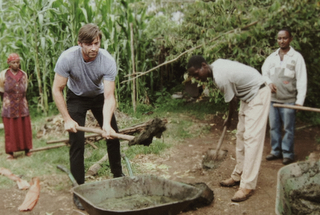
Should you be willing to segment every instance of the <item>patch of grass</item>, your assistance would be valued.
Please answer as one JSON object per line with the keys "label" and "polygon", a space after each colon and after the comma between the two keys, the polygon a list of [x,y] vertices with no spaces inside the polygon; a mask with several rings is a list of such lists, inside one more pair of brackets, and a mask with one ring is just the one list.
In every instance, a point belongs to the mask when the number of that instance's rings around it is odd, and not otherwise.
{"label": "patch of grass", "polygon": [[158,140],[153,140],[152,144],[148,145],[150,146],[136,145],[128,147],[125,151],[125,155],[130,159],[134,158],[136,155],[141,154],[159,154],[165,149],[170,147],[170,144],[160,141],[162,140],[156,139]]}

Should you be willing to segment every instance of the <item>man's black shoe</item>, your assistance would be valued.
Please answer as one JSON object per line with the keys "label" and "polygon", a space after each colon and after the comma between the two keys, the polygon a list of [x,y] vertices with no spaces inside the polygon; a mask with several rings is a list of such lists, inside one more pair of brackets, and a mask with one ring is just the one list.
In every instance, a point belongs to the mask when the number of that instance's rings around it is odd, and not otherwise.
{"label": "man's black shoe", "polygon": [[73,195],[73,201],[75,205],[77,208],[77,209],[82,210],[84,210],[84,208],[79,199],[79,197],[74,194]]}
{"label": "man's black shoe", "polygon": [[113,177],[114,178],[124,177],[126,175],[123,173],[119,174],[114,174]]}
{"label": "man's black shoe", "polygon": [[290,164],[291,163],[295,161],[289,158],[284,158],[283,160],[283,164],[286,165]]}
{"label": "man's black shoe", "polygon": [[266,160],[270,161],[273,160],[280,159],[283,157],[281,156],[276,156],[272,154],[268,154],[270,155],[266,156]]}

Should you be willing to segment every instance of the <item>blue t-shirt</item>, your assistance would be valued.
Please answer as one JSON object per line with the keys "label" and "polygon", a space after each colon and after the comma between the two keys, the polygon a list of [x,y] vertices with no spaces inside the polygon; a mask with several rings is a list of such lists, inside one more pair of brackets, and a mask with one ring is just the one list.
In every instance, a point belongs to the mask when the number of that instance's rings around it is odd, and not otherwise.
{"label": "blue t-shirt", "polygon": [[105,50],[100,48],[98,53],[94,61],[89,62],[85,62],[82,55],[81,46],[74,46],[63,52],[60,56],[55,66],[54,71],[58,74],[68,79],[67,85],[70,90],[75,94],[79,96],[92,97],[103,93],[104,91],[103,80],[114,81],[117,74],[116,64],[114,58]]}

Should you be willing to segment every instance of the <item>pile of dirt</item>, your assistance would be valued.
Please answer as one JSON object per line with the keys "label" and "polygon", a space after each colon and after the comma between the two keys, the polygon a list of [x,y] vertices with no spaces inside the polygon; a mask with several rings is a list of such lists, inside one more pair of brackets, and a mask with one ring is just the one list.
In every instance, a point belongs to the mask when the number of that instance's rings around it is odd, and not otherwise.
{"label": "pile of dirt", "polygon": [[166,126],[167,120],[162,120],[159,118],[155,118],[147,125],[145,129],[138,137],[133,139],[134,140],[129,141],[129,146],[136,145],[140,145],[149,146],[152,142],[153,137],[161,138],[162,134],[166,129]]}
{"label": "pile of dirt", "polygon": [[[59,136],[63,135],[67,135],[67,133],[64,128],[64,121],[61,115],[59,114],[54,116],[46,118],[46,122],[37,130],[37,138],[42,138],[46,139],[50,136],[54,136],[59,135]],[[88,111],[86,118],[86,127],[95,127],[99,126],[91,111]]]}

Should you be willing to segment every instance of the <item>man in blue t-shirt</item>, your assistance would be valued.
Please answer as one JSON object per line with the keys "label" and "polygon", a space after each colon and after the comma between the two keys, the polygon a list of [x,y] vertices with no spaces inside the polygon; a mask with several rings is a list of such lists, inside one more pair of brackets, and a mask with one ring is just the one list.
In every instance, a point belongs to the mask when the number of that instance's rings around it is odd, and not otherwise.
{"label": "man in blue t-shirt", "polygon": [[[117,74],[115,59],[105,50],[100,48],[102,34],[98,26],[91,24],[86,24],[80,30],[78,36],[78,45],[70,48],[62,53],[57,62],[54,70],[55,74],[52,92],[57,107],[64,120],[65,130],[69,131],[70,152],[70,169],[78,184],[82,184],[85,182],[84,161],[84,132],[77,131],[76,126],[85,126],[86,113],[90,109],[100,125],[105,132],[104,136],[107,140],[107,149],[111,171],[114,177],[119,177],[123,176],[121,164],[120,147],[120,143],[118,139],[112,139],[110,134],[118,132],[118,128],[114,114],[116,103],[114,94],[115,88],[115,78]],[[76,196],[74,194],[74,202],[78,209],[84,209]],[[63,89],[68,86],[67,101],[65,102],[63,95]]]}

